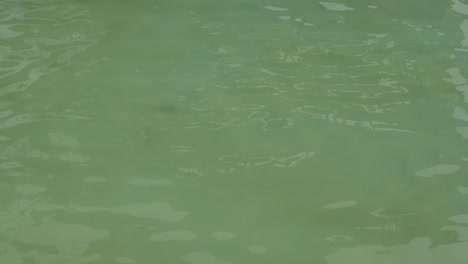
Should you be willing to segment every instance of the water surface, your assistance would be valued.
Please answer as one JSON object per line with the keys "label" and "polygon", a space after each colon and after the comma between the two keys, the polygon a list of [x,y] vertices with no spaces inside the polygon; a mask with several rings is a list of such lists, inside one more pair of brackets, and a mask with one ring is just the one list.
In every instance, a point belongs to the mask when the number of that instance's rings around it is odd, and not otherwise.
{"label": "water surface", "polygon": [[0,264],[39,263],[43,264],[100,263],[187,263],[191,264],[278,263],[372,264],[377,263],[465,263],[468,258],[468,183],[467,176],[468,105],[468,2],[463,0],[441,1],[288,1],[246,0],[242,1],[66,0],[0,0]]}

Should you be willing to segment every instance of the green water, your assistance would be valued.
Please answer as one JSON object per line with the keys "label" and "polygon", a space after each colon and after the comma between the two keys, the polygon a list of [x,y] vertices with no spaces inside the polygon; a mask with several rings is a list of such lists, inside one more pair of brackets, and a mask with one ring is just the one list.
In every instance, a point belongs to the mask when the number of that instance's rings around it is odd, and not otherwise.
{"label": "green water", "polygon": [[239,264],[320,264],[431,263],[463,264],[468,262],[468,81],[468,1],[381,0],[293,1],[248,0],[234,1],[196,0],[191,1],[121,0],[0,0],[0,264],[138,263]]}

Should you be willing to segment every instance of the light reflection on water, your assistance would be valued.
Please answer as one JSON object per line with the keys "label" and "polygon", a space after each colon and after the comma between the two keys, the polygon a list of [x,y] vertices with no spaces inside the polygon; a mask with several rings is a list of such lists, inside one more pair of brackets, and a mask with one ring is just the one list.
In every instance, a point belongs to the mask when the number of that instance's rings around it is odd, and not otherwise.
{"label": "light reflection on water", "polygon": [[468,234],[466,164],[468,157],[465,145],[468,138],[468,88],[465,58],[468,44],[468,2],[457,0],[447,2],[399,1],[385,2],[275,1],[231,1],[224,3],[206,0],[188,2],[55,0],[35,1],[6,1],[0,4],[0,263],[151,263],[155,262],[204,264],[241,263],[465,263]]}

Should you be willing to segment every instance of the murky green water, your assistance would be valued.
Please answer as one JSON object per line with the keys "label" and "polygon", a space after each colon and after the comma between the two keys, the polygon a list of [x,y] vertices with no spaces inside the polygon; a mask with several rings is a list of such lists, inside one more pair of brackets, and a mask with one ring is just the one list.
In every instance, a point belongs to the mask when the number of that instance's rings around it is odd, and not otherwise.
{"label": "murky green water", "polygon": [[467,263],[468,255],[468,104],[468,0],[438,1],[408,0],[376,1],[366,0],[337,2],[244,0],[240,1],[62,0],[4,0],[0,2],[0,264],[138,263],[239,264],[253,263],[284,264]]}

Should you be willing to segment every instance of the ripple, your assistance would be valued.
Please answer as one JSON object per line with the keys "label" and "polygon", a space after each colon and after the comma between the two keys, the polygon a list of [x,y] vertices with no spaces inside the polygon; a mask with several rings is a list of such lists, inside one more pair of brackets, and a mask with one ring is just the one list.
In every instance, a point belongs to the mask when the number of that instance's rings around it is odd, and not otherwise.
{"label": "ripple", "polygon": [[84,156],[76,153],[68,152],[66,153],[61,153],[60,155],[60,159],[67,162],[77,163],[81,163],[89,160],[90,158]]}
{"label": "ripple", "polygon": [[29,137],[24,137],[5,148],[4,152],[3,150],[3,155],[4,155],[11,158],[16,158],[20,157],[25,158],[31,158],[48,159],[49,155],[41,150],[35,149],[32,147],[30,142]]}
{"label": "ripple", "polygon": [[169,222],[176,222],[180,221],[186,217],[190,213],[186,211],[179,211],[175,210],[172,206],[166,203],[160,202],[155,202],[153,203],[138,203],[130,204],[118,207],[108,208],[103,207],[83,206],[75,204],[70,205],[68,208],[62,208],[75,212],[108,212],[112,213],[128,215],[140,218],[144,218],[156,220],[161,220]]}
{"label": "ripple", "polygon": [[459,185],[457,189],[459,193],[464,194],[468,194],[468,187],[460,186]]}
{"label": "ripple", "polygon": [[415,175],[421,177],[431,177],[439,175],[444,175],[451,174],[457,171],[461,168],[459,165],[453,164],[441,164],[415,172]]}
{"label": "ripple", "polygon": [[319,2],[322,6],[328,10],[333,11],[349,11],[354,10],[354,9],[344,5],[344,4],[337,3],[331,2]]}
{"label": "ripple", "polygon": [[195,264],[228,264],[228,262],[223,261],[212,255],[208,253],[204,252],[192,252],[182,257],[182,259],[190,263]]}
{"label": "ripple", "polygon": [[279,7],[273,6],[265,6],[265,10],[266,9],[273,11],[281,11],[279,12],[287,11],[290,9],[288,8]]}
{"label": "ripple", "polygon": [[467,224],[468,224],[468,214],[461,214],[463,215],[458,215],[450,217],[449,220],[456,223]]}
{"label": "ripple", "polygon": [[170,179],[158,179],[152,180],[154,179],[149,179],[137,177],[130,180],[129,179],[129,184],[137,186],[162,186],[169,185],[174,183],[174,181]]}
{"label": "ripple", "polygon": [[73,136],[63,132],[50,132],[49,135],[50,140],[54,145],[62,147],[75,149],[79,147],[79,143],[77,139]]}
{"label": "ripple", "polygon": [[190,241],[196,239],[196,235],[192,232],[187,230],[174,230],[176,231],[171,231],[159,233],[154,234],[149,237],[153,241],[159,242],[174,241],[172,240],[181,241]]}
{"label": "ripple", "polygon": [[87,119],[86,117],[66,115],[59,115],[55,113],[50,112],[48,113],[29,113],[17,115],[9,118],[0,124],[0,130],[13,127],[20,125],[33,123],[45,121],[65,121],[72,120]]}
{"label": "ripple", "polygon": [[258,245],[251,245],[253,246],[249,246],[248,249],[251,253],[256,254],[264,254],[266,253],[268,249],[266,247]]}
{"label": "ripple", "polygon": [[46,191],[46,188],[41,186],[30,184],[23,184],[21,185],[17,185],[15,188],[15,192],[22,195],[27,195],[38,194]]}
{"label": "ripple", "polygon": [[218,158],[225,163],[232,164],[243,167],[252,167],[261,166],[265,165],[270,164],[275,167],[294,167],[300,162],[307,158],[314,156],[315,152],[302,152],[290,156],[282,157],[260,157],[238,156],[234,156],[228,155]]}
{"label": "ripple", "polygon": [[351,207],[357,205],[357,201],[339,201],[341,202],[337,202],[325,205],[323,209],[332,210],[344,208]]}
{"label": "ripple", "polygon": [[109,236],[109,231],[99,230],[84,225],[76,224],[68,224],[52,221],[43,223],[36,227],[26,228],[20,230],[16,233],[15,238],[17,240],[26,243],[44,245],[48,245],[61,246],[65,243],[83,243],[88,244],[105,238]]}
{"label": "ripple", "polygon": [[210,235],[214,238],[218,240],[230,240],[235,238],[236,236],[237,238],[237,234],[231,232],[223,231],[217,231],[219,232],[214,232]]}
{"label": "ripple", "polygon": [[21,168],[25,166],[20,162],[14,161],[10,161],[12,162],[6,162],[0,163],[0,169],[6,169],[4,170],[10,169]]}

